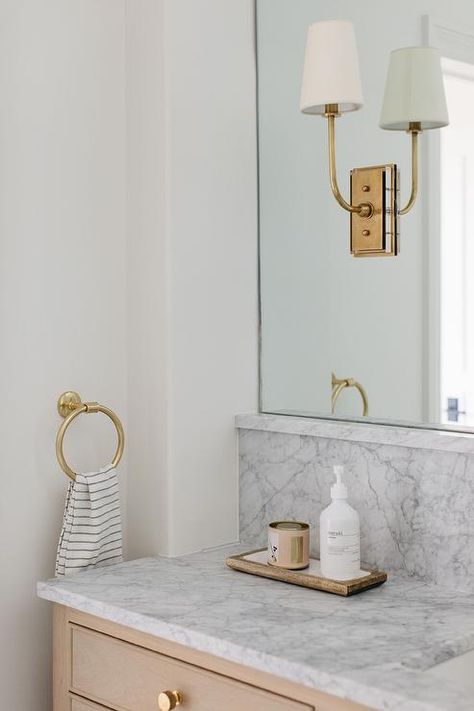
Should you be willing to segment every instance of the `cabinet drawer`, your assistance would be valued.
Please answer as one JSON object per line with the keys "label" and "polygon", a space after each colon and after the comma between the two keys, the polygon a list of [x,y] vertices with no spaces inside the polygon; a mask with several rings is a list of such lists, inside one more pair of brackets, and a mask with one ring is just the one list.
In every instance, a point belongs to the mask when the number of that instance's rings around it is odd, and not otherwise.
{"label": "cabinet drawer", "polygon": [[[119,711],[158,711],[158,694],[162,691],[178,690],[182,696],[180,710],[187,711],[240,711],[244,709],[257,709],[261,711],[313,711],[313,707],[235,680],[85,628],[72,625],[72,691]],[[74,711],[84,711],[79,705]]]}
{"label": "cabinet drawer", "polygon": [[97,705],[92,702],[86,701],[85,700],[72,697],[70,697],[71,704],[70,707],[70,711],[111,711],[106,709],[106,707]]}

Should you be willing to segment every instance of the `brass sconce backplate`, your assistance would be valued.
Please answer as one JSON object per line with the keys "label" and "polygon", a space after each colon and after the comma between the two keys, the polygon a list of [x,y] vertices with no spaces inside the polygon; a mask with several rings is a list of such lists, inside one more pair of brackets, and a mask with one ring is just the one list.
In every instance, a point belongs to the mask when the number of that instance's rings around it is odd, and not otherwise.
{"label": "brass sconce backplate", "polygon": [[359,168],[351,170],[351,205],[358,205],[369,202],[373,209],[371,216],[364,216],[356,212],[351,212],[351,253],[356,257],[381,256],[395,256],[398,252],[398,173],[396,165],[392,164]]}

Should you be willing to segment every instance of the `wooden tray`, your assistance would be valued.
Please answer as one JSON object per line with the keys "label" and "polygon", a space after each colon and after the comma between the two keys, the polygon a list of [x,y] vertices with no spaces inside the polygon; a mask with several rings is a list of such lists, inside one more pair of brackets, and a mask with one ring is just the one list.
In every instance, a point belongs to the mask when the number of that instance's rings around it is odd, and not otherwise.
{"label": "wooden tray", "polygon": [[320,563],[318,559],[311,558],[309,567],[302,570],[288,570],[269,565],[267,561],[268,552],[266,548],[251,551],[227,558],[225,563],[231,568],[240,571],[322,591],[344,596],[350,596],[383,584],[387,579],[387,574],[381,571],[367,570],[361,570],[361,576],[352,580],[340,581],[324,578],[321,573]]}

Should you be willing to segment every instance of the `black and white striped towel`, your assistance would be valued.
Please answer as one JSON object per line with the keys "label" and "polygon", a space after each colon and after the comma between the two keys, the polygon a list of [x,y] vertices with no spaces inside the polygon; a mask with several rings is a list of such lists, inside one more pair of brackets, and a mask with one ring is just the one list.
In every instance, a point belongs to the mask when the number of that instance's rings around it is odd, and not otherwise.
{"label": "black and white striped towel", "polygon": [[120,502],[118,478],[115,468],[110,465],[94,473],[76,475],[75,481],[71,481],[68,488],[63,524],[59,541],[56,564],[56,576],[63,576],[86,569],[114,564],[122,561],[122,539]]}

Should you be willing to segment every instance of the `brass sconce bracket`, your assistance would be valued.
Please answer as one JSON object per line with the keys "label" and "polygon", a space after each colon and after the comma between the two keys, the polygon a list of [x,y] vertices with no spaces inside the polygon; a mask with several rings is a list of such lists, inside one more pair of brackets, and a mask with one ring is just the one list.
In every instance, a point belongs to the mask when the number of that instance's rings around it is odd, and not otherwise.
{"label": "brass sconce bracket", "polygon": [[332,192],[339,205],[351,214],[351,236],[350,240],[351,252],[355,257],[394,256],[399,253],[399,216],[407,213],[413,206],[416,200],[418,188],[418,137],[422,127],[417,123],[410,123],[408,131],[412,138],[412,187],[409,200],[404,208],[399,209],[399,171],[395,164],[356,168],[351,171],[351,190],[350,203],[345,200],[339,189],[336,170],[335,121],[339,114],[338,104],[327,104],[324,115],[328,122],[329,173]]}
{"label": "brass sconce bracket", "polygon": [[393,256],[398,254],[399,221],[398,216],[398,173],[397,166],[393,164],[379,166],[359,168],[351,170],[351,204],[357,204],[365,200],[370,200],[374,210],[370,216],[365,216],[359,213],[351,213],[351,231],[350,244],[351,252],[355,257],[376,256]]}

